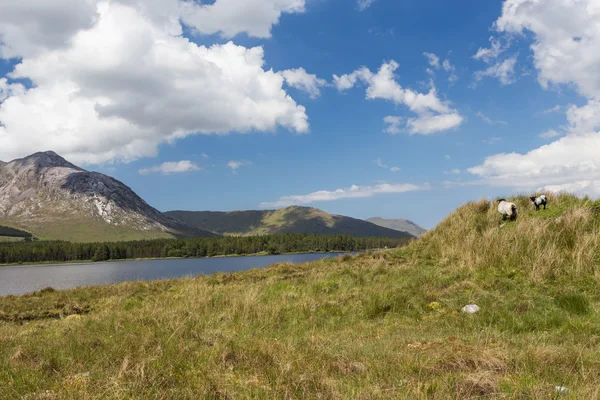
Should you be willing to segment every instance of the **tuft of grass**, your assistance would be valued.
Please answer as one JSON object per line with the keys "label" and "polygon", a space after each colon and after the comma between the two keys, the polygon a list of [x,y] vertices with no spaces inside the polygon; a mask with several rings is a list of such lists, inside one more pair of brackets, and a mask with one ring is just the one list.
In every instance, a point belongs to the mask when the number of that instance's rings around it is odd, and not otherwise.
{"label": "tuft of grass", "polygon": [[[134,282],[64,291],[43,290],[28,295],[0,297],[0,398],[74,398],[97,399],[158,398],[363,399],[390,399],[557,398],[556,385],[570,388],[560,398],[587,399],[600,398],[597,380],[600,363],[600,279],[595,264],[597,218],[591,201],[567,196],[550,197],[550,206],[556,217],[526,209],[525,199],[516,198],[521,212],[518,221],[502,226],[492,204],[483,200],[465,205],[436,228],[406,248],[293,265],[285,263],[239,273],[150,282]],[[459,311],[465,304],[478,304],[480,311],[470,316]]]}
{"label": "tuft of grass", "polygon": [[587,314],[591,311],[589,299],[583,294],[577,293],[569,293],[567,294],[560,294],[555,297],[555,301],[558,306],[563,309],[573,314],[582,315]]}

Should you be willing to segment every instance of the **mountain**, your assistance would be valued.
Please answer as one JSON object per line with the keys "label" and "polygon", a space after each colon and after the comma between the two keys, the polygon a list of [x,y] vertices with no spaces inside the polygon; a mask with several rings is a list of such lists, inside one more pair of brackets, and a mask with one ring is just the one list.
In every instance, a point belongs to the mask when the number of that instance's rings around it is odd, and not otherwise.
{"label": "mountain", "polygon": [[175,237],[210,236],[214,234],[184,224],[166,216],[149,205],[127,186],[118,180],[99,173],[87,171],[67,161],[52,151],[38,153],[6,163],[0,163],[0,225],[24,228],[40,238],[76,241],[109,241]]}
{"label": "mountain", "polygon": [[378,217],[374,217],[366,220],[367,221],[382,227],[404,232],[407,232],[416,237],[419,237],[428,230],[421,227],[415,223],[409,220],[403,219],[385,219]]}
{"label": "mountain", "polygon": [[346,234],[358,237],[386,237],[395,238],[414,237],[411,234],[381,227],[366,221],[338,215],[329,214],[316,208],[294,206],[276,210],[220,212],[204,211],[195,212],[191,211],[171,211],[164,213],[168,216],[201,229],[224,235],[246,235],[292,233],[334,234]]}

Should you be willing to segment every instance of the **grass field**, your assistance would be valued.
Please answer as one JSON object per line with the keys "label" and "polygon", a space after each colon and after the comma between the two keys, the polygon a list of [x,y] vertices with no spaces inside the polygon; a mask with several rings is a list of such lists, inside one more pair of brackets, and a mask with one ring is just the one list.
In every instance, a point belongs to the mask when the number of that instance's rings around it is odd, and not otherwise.
{"label": "grass field", "polygon": [[[407,248],[295,265],[282,264],[259,270],[149,283],[130,283],[65,291],[48,290],[24,296],[0,298],[0,398],[138,399],[248,399],[339,399],[449,399],[496,398],[509,399],[600,399],[600,231],[599,204],[566,195],[550,198],[549,210],[535,212],[525,198],[515,199],[521,212],[518,221],[502,223],[493,204],[483,201],[468,203]],[[470,316],[461,312],[462,306],[475,302],[482,310]],[[556,386],[568,388],[558,393]]]}

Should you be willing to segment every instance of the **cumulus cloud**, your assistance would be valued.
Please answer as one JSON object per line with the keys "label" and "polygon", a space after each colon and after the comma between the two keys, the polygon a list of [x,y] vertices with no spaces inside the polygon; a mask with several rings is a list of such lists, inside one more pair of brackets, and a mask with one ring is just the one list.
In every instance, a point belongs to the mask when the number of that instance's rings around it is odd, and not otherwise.
{"label": "cumulus cloud", "polygon": [[147,168],[140,169],[139,172],[140,174],[145,175],[153,173],[159,173],[164,175],[168,175],[178,173],[182,173],[194,171],[198,171],[202,169],[197,165],[189,160],[183,160],[176,162],[165,162],[159,165]]}
{"label": "cumulus cloud", "polygon": [[500,54],[506,50],[506,46],[503,46],[500,41],[493,37],[489,37],[490,44],[490,48],[479,48],[477,53],[472,57],[477,60],[481,60],[487,63],[493,62]]}
{"label": "cumulus cloud", "polygon": [[600,180],[583,180],[579,181],[556,185],[548,185],[540,188],[539,191],[547,191],[557,193],[565,192],[575,194],[581,196],[590,196],[596,198],[600,197]]}
{"label": "cumulus cloud", "polygon": [[199,4],[193,0],[180,1],[181,17],[184,23],[192,27],[202,34],[219,34],[226,38],[231,38],[240,33],[246,33],[250,36],[265,38],[271,37],[271,27],[279,22],[281,15],[285,13],[291,14],[305,12],[305,0],[217,0],[212,4]]}
{"label": "cumulus cloud", "polygon": [[67,47],[75,34],[81,30],[89,29],[93,26],[96,15],[96,0],[19,0],[17,1],[0,1],[0,58],[17,58],[34,56],[48,49],[58,49]]}
{"label": "cumulus cloud", "polygon": [[[403,104],[411,111],[418,117],[407,119],[406,124],[409,134],[430,134],[458,127],[462,123],[464,118],[455,110],[450,107],[450,103],[439,98],[435,86],[426,94],[419,93],[409,89],[404,89],[395,80],[394,71],[400,66],[394,61],[384,63],[375,75],[368,68],[363,67],[351,73],[340,76],[334,75],[333,84],[341,91],[350,89],[361,82],[367,85],[366,98],[371,100],[378,99],[388,100],[398,104]],[[391,124],[387,131],[394,134],[399,132],[398,124],[396,119],[389,119],[399,117],[387,117],[386,123]]]}
{"label": "cumulus cloud", "polygon": [[288,85],[295,88],[307,92],[313,99],[320,96],[320,88],[327,85],[326,81],[318,78],[315,74],[308,74],[304,68],[294,69],[281,71],[281,74]]}
{"label": "cumulus cloud", "polygon": [[[510,35],[528,33],[532,38],[531,50],[540,85],[545,88],[555,85],[567,85],[589,100],[586,105],[578,107],[573,105],[568,107],[566,112],[568,126],[564,127],[565,137],[555,130],[544,132],[540,136],[555,141],[525,153],[503,153],[486,158],[482,164],[469,169],[482,183],[525,189],[544,189],[552,191],[568,191],[600,197],[600,154],[597,150],[600,146],[600,83],[600,53],[596,51],[600,44],[600,7],[596,0],[579,0],[575,1],[551,0],[542,2],[535,0],[506,0],[503,5],[502,16],[494,23],[497,31]],[[560,105],[545,111],[555,112],[563,110]]]}
{"label": "cumulus cloud", "polygon": [[363,11],[370,7],[376,0],[357,0],[357,6],[358,10],[362,12]]}
{"label": "cumulus cloud", "polygon": [[586,135],[568,135],[548,144],[524,154],[512,153],[503,153],[488,157],[481,165],[468,169],[468,171],[482,179],[484,183],[507,186],[520,187],[535,187],[539,185],[553,185],[570,183],[574,181],[591,180],[597,179],[600,175],[600,154],[597,150],[600,146],[600,132]]}
{"label": "cumulus cloud", "polygon": [[600,100],[590,100],[586,105],[579,107],[573,105],[568,107],[566,115],[569,125],[568,129],[571,134],[585,134],[600,129]]}
{"label": "cumulus cloud", "polygon": [[513,57],[506,59],[501,62],[496,63],[484,70],[476,71],[474,76],[476,81],[481,81],[485,77],[490,77],[498,79],[503,85],[507,85],[515,82],[515,67],[517,60],[517,56],[513,56]]}
{"label": "cumulus cloud", "polygon": [[[5,35],[2,52],[10,51],[25,56],[8,77],[30,79],[33,84],[31,89],[0,83],[2,97],[7,97],[0,105],[0,158],[11,159],[49,148],[77,163],[97,163],[119,160],[127,162],[142,157],[156,155],[159,144],[176,140],[192,134],[225,134],[233,132],[275,131],[279,126],[300,133],[308,132],[308,119],[304,107],[296,103],[283,89],[284,77],[276,72],[264,69],[264,53],[261,47],[247,48],[230,42],[209,47],[199,46],[180,36],[182,25],[165,3],[151,1],[142,3],[137,0],[121,0],[97,3],[92,24],[77,24],[68,35],[61,30],[61,39],[47,44],[42,52],[29,46],[27,33],[20,40]],[[71,13],[66,1],[61,0],[62,12]],[[5,33],[8,25],[0,19],[0,29]],[[42,21],[46,14],[35,13]],[[44,29],[51,29],[39,22]]]}
{"label": "cumulus cloud", "polygon": [[228,162],[227,166],[231,169],[234,174],[237,174],[237,170],[241,168],[241,167],[248,166],[252,164],[250,161],[240,160],[232,160]]}
{"label": "cumulus cloud", "polygon": [[422,54],[427,57],[428,61],[430,66],[436,69],[439,69],[440,67],[440,58],[433,53],[425,52]]}
{"label": "cumulus cloud", "polygon": [[597,0],[579,0],[575,1],[557,0],[540,1],[536,0],[506,0],[503,5],[502,14],[495,24],[496,29],[500,32],[511,34],[519,34],[529,31],[534,38],[531,47],[535,66],[538,71],[538,80],[543,87],[553,84],[573,85],[583,95],[590,98],[600,98],[600,54],[597,50],[600,46],[600,7]]}
{"label": "cumulus cloud", "polygon": [[353,185],[349,188],[342,189],[338,189],[334,191],[328,191],[324,190],[315,192],[305,195],[282,196],[279,200],[272,202],[264,202],[260,204],[260,208],[267,208],[271,207],[276,208],[294,205],[308,204],[316,202],[328,201],[332,201],[349,198],[360,198],[371,197],[375,195],[381,194],[402,193],[420,190],[426,190],[430,189],[429,184],[420,185],[408,184],[381,184],[373,186],[361,186]]}

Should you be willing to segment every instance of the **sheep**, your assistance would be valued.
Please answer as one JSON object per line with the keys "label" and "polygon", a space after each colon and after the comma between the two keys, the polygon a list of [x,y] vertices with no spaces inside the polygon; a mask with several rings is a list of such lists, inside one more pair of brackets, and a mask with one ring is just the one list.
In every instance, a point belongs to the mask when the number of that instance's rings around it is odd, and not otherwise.
{"label": "sheep", "polygon": [[498,212],[503,216],[503,220],[505,220],[507,216],[511,218],[509,220],[516,221],[518,214],[517,210],[517,206],[513,203],[509,202],[502,198],[497,200],[498,204]]}
{"label": "sheep", "polygon": [[539,210],[541,205],[543,205],[545,211],[546,209],[547,199],[545,195],[542,195],[538,197],[537,198],[532,196],[530,199],[535,206],[537,211],[538,210]]}

